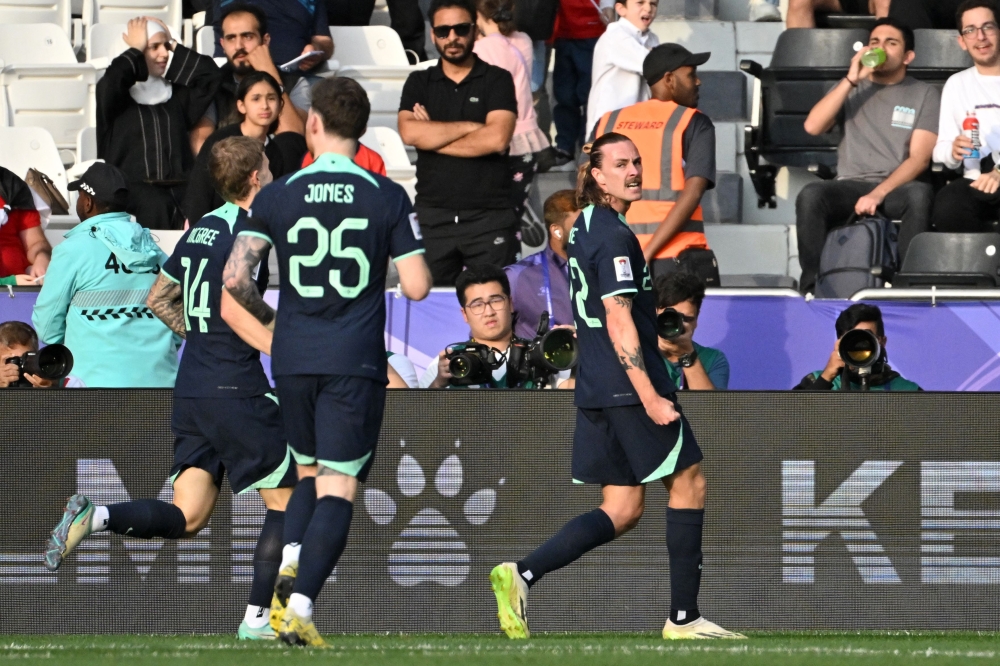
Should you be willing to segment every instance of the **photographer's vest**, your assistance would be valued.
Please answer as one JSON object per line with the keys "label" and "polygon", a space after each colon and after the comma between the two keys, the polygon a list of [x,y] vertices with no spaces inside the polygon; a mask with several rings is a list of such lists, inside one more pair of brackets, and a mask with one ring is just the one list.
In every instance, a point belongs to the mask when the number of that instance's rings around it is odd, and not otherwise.
{"label": "photographer's vest", "polygon": [[[653,99],[604,114],[596,125],[595,138],[612,131],[629,137],[638,148],[643,164],[642,200],[632,202],[625,219],[645,249],[660,223],[665,220],[684,188],[686,182],[683,165],[683,135],[697,109],[680,106],[676,103]],[[699,204],[690,218],[656,255],[657,259],[675,257],[688,248],[709,248],[704,232],[702,208]]]}

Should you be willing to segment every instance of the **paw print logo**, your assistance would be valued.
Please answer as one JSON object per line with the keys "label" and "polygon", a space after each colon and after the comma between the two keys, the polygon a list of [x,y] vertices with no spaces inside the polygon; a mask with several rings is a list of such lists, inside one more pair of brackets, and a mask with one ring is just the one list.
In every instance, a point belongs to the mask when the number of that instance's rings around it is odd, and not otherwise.
{"label": "paw print logo", "polygon": [[[469,548],[441,510],[425,504],[405,525],[392,544],[388,558],[387,568],[392,580],[400,585],[408,587],[427,582],[448,586],[459,586],[468,576],[470,569]],[[464,470],[459,456],[453,453],[443,461],[434,476],[434,487],[438,496],[427,502],[436,501],[446,502],[459,500],[464,480]],[[400,493],[407,498],[420,498],[426,489],[427,483],[425,473],[417,460],[409,454],[403,454],[397,466],[396,484]],[[489,520],[496,507],[496,489],[486,488],[471,493],[462,505],[462,514],[470,525],[483,525]],[[397,518],[397,502],[387,493],[374,487],[364,491],[364,505],[368,514],[377,525],[388,526]],[[456,441],[456,448],[460,447],[460,442]]]}

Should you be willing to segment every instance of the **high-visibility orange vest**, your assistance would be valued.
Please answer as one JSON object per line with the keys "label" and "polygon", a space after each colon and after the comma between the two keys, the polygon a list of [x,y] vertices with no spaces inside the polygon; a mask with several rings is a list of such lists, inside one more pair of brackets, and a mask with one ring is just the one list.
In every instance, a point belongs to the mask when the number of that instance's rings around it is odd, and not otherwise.
{"label": "high-visibility orange vest", "polygon": [[[626,215],[626,220],[644,248],[661,222],[665,221],[686,183],[683,167],[683,135],[697,109],[681,106],[674,102],[667,102],[651,99],[603,115],[596,126],[595,138],[612,131],[629,137],[638,148],[643,165],[642,199],[632,203]],[[702,209],[700,204],[681,230],[665,244],[655,258],[670,258],[689,248],[709,248],[704,232]]]}

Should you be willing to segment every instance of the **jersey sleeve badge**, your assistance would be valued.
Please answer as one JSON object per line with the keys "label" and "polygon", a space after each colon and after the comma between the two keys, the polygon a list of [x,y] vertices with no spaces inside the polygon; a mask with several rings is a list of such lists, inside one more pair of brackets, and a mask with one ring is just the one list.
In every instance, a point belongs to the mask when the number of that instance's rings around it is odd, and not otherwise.
{"label": "jersey sleeve badge", "polygon": [[615,257],[614,260],[617,281],[632,281],[634,280],[629,257],[625,256]]}

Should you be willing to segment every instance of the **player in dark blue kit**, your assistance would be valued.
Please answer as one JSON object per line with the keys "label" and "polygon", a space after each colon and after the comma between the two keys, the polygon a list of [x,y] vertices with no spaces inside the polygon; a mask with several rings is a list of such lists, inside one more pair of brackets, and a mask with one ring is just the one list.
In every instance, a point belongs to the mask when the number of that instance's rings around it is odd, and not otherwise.
{"label": "player in dark blue kit", "polygon": [[[149,293],[147,305],[164,323],[187,341],[175,383],[171,426],[175,436],[172,503],[149,499],[96,507],[83,495],[71,496],[62,519],[52,533],[47,546],[46,563],[53,571],[88,534],[106,530],[131,537],[176,539],[194,536],[209,522],[224,474],[235,494],[257,489],[268,509],[254,554],[254,576],[247,611],[237,635],[242,639],[276,639],[268,623],[268,608],[281,557],[284,511],[295,482],[295,472],[283,430],[277,402],[260,363],[259,351],[270,352],[270,332],[222,290],[222,273],[237,233],[244,228],[250,203],[271,177],[262,144],[250,138],[233,136],[213,147],[209,168],[216,188],[228,203],[204,217],[181,237]],[[262,293],[267,287],[266,259],[256,267],[254,289]]]}
{"label": "player in dark blue kit", "polygon": [[572,473],[575,482],[601,484],[603,497],[601,506],[568,522],[557,534],[519,562],[502,563],[493,569],[489,578],[497,600],[501,629],[511,638],[528,638],[527,592],[543,575],[568,565],[587,552],[609,542],[636,526],[644,510],[645,484],[661,480],[669,493],[667,530],[672,606],[662,634],[665,639],[712,638],[744,638],[701,617],[697,605],[701,574],[705,481],[699,466],[703,455],[674,398],[675,388],[658,353],[655,306],[650,274],[639,241],[624,220],[630,203],[641,198],[642,168],[638,150],[626,136],[610,132],[593,143],[588,169],[578,192],[579,205],[585,206],[571,230],[568,247],[571,293],[579,347],[575,400],[578,410],[573,449]]}
{"label": "player in dark blue kit", "polygon": [[[288,644],[325,646],[312,621],[312,605],[346,545],[358,483],[365,480],[373,462],[384,409],[387,365],[384,343],[385,308],[384,287],[389,258],[395,262],[403,294],[416,301],[428,295],[432,280],[424,259],[419,227],[405,191],[390,180],[359,168],[352,160],[371,111],[367,95],[358,83],[348,78],[328,78],[315,86],[306,126],[307,143],[317,161],[297,173],[279,179],[256,197],[248,229],[239,234],[224,274],[226,290],[264,325],[275,323],[272,366],[290,446],[298,467],[299,481],[286,513],[284,556],[272,603],[272,625]],[[276,313],[262,300],[251,279],[251,272],[271,245],[277,252],[280,269],[280,308]]]}

